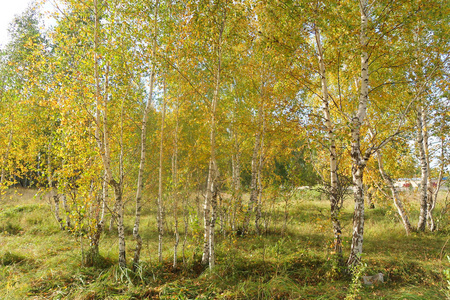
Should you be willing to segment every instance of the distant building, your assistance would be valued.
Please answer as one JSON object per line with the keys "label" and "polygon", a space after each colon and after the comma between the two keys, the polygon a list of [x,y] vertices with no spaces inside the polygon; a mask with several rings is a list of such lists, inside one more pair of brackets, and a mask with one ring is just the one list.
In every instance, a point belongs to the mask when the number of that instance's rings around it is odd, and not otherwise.
{"label": "distant building", "polygon": [[[421,179],[422,178],[399,178],[393,185],[399,189],[416,189],[420,187]],[[437,187],[437,179],[432,179],[432,183],[433,187]],[[443,177],[442,179],[442,183],[441,187],[447,180],[447,177]]]}

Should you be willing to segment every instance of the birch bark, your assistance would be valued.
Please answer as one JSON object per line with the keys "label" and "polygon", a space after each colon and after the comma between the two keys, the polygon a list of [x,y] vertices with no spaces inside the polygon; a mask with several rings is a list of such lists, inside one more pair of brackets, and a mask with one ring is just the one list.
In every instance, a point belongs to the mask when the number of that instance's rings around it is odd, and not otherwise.
{"label": "birch bark", "polygon": [[179,199],[178,180],[178,138],[179,122],[178,115],[179,107],[177,102],[176,107],[175,116],[176,120],[175,123],[174,144],[174,148],[172,164],[172,178],[174,190],[173,197],[174,208],[175,232],[174,231],[175,238],[174,246],[173,269],[177,268],[177,254],[179,242],[178,219],[178,203]]}
{"label": "birch bark", "polygon": [[234,152],[232,156],[232,196],[233,204],[231,220],[231,228],[234,233],[236,230],[236,222],[238,210],[240,210],[242,205],[241,200],[241,188],[240,175],[241,171],[240,160],[241,155],[240,151],[240,147],[236,127],[233,131],[234,147]]}
{"label": "birch bark", "polygon": [[[105,174],[108,184],[114,188],[115,200],[117,207],[118,236],[119,238],[119,267],[126,268],[126,256],[124,227],[123,202],[123,144],[121,140],[121,147],[119,174],[119,181],[114,179],[111,168],[111,161],[109,139],[109,135],[107,126],[108,116],[107,105],[109,70],[109,66],[107,66],[105,77],[105,93],[104,97],[101,97],[100,79],[99,70],[99,36],[100,28],[98,0],[94,0],[93,4],[94,6],[94,76],[95,80],[96,126],[95,136],[97,141],[98,148],[101,155]],[[123,122],[123,112],[122,114],[122,118],[121,122]],[[122,139],[123,132],[122,131],[121,139]],[[101,120],[101,113],[103,117]]]}
{"label": "birch bark", "polygon": [[255,135],[255,139],[251,163],[251,174],[250,193],[250,197],[246,215],[243,228],[243,232],[247,233],[249,229],[250,218],[254,211],[254,207],[258,200],[258,169],[260,147],[261,137],[261,133],[262,113],[263,115],[262,108],[262,104],[258,109],[258,113],[257,130]]}
{"label": "birch bark", "polygon": [[[11,129],[9,133],[8,143],[7,148],[2,160],[1,172],[0,179],[0,188],[2,187],[5,181],[5,175],[6,165],[8,160],[11,147],[13,139],[13,129]],[[1,193],[1,189],[0,191]]]}
{"label": "birch bark", "polygon": [[443,178],[445,166],[445,152],[444,147],[445,149],[444,142],[445,138],[441,137],[441,156],[440,158],[441,162],[440,169],[437,181],[434,187],[432,188],[429,197],[431,198],[428,200],[429,204],[428,209],[428,213],[429,227],[430,231],[435,231],[437,227],[432,214],[435,208],[437,200],[437,197],[443,182]]}
{"label": "birch bark", "polygon": [[208,171],[208,175],[206,195],[204,205],[204,222],[205,226],[204,233],[204,246],[202,258],[202,263],[205,264],[209,263],[209,268],[213,269],[215,265],[215,248],[214,229],[216,217],[217,195],[217,188],[216,184],[218,173],[216,161],[216,114],[220,85],[220,78],[222,66],[222,40],[226,17],[224,15],[220,25],[216,48],[217,54],[217,66],[215,72],[215,78],[214,91],[211,106],[210,135],[210,161]]}
{"label": "birch bark", "polygon": [[419,149],[420,160],[421,166],[421,172],[420,195],[420,208],[419,219],[417,227],[417,231],[425,231],[427,215],[428,195],[428,190],[427,186],[428,178],[428,167],[425,148],[424,146],[423,127],[423,119],[422,108],[419,104],[417,111],[417,116],[416,120],[417,124],[417,146]]}
{"label": "birch bark", "polygon": [[379,171],[383,179],[391,191],[392,196],[394,204],[401,218],[407,234],[408,236],[413,230],[411,225],[407,214],[400,199],[399,194],[397,190],[391,177],[385,172],[384,167],[381,150],[377,150],[375,153],[377,158],[378,163]]}
{"label": "birch bark", "polygon": [[256,201],[255,220],[255,229],[257,234],[260,235],[261,233],[259,222],[261,218],[262,214],[261,207],[262,209],[262,196],[263,192],[262,185],[262,172],[264,160],[264,142],[265,130],[264,107],[262,102],[261,106],[262,112],[262,124],[261,135],[260,150],[258,163],[257,180],[257,197]]}
{"label": "birch bark", "polygon": [[367,161],[370,156],[370,151],[364,156],[361,152],[361,126],[364,122],[366,116],[368,99],[369,74],[368,71],[369,66],[368,62],[369,56],[367,50],[367,43],[368,7],[368,0],[360,0],[361,27],[360,36],[361,58],[361,70],[359,103],[357,112],[351,121],[351,149],[352,167],[353,189],[355,205],[353,220],[353,232],[352,237],[351,250],[347,264],[350,265],[355,265],[360,263],[360,255],[362,254],[364,227],[364,197],[363,174]]}
{"label": "birch bark", "polygon": [[[432,182],[430,166],[430,155],[431,157],[429,146],[429,132],[427,116],[427,111],[422,104],[421,109],[422,116],[423,136],[423,145],[425,153],[426,160],[427,166],[427,213],[426,222],[430,231],[435,231],[435,225],[433,215],[433,211],[435,207],[436,198],[434,190],[437,190],[438,186],[434,187]],[[437,179],[440,181],[440,178]]]}
{"label": "birch bark", "polygon": [[[60,216],[60,206],[59,204],[60,202],[58,193],[55,190],[53,186],[53,178],[52,161],[51,157],[52,145],[52,141],[50,138],[50,140],[47,147],[47,178],[49,190],[50,198],[54,200],[55,217],[59,225],[61,230],[65,230],[62,218]],[[1,183],[0,181],[0,185],[1,187]]]}
{"label": "birch bark", "polygon": [[163,145],[164,141],[164,127],[165,119],[166,101],[165,103],[166,87],[164,82],[163,103],[161,124],[160,141],[159,171],[158,190],[158,199],[157,203],[158,209],[157,216],[158,238],[158,254],[159,262],[163,261],[162,253],[163,241],[163,236],[164,232],[163,227],[163,188],[162,184],[163,178],[163,154],[164,149]]}
{"label": "birch bark", "polygon": [[334,252],[340,257],[342,257],[341,225],[339,219],[340,210],[338,192],[337,160],[336,149],[336,143],[329,105],[329,101],[328,86],[324,61],[320,32],[319,28],[314,25],[314,30],[318,54],[319,68],[321,78],[322,94],[322,108],[324,117],[324,121],[327,132],[327,137],[329,145],[330,189],[329,194],[331,219],[334,235]]}
{"label": "birch bark", "polygon": [[64,210],[66,217],[65,225],[65,229],[67,229],[71,228],[70,213],[70,208],[67,202],[67,196],[64,194],[61,195],[62,201],[62,202]]}
{"label": "birch bark", "polygon": [[104,220],[106,205],[107,191],[107,187],[106,178],[107,177],[103,176],[102,189],[101,193],[96,196],[97,205],[96,218],[96,223],[94,233],[91,238],[88,252],[86,254],[84,262],[85,266],[94,266],[97,259],[99,255],[99,248],[100,238],[103,231],[104,225]]}
{"label": "birch bark", "polygon": [[141,205],[142,196],[142,192],[144,188],[143,175],[144,175],[146,156],[146,147],[147,125],[149,112],[152,106],[154,85],[155,73],[156,44],[157,30],[157,20],[159,4],[159,0],[157,0],[155,6],[155,21],[154,25],[155,31],[155,36],[153,37],[151,61],[151,69],[149,89],[149,98],[145,106],[145,107],[142,119],[141,132],[141,141],[140,143],[141,149],[138,174],[137,179],[137,186],[135,204],[136,204],[135,219],[133,230],[133,236],[136,240],[136,244],[133,261],[133,270],[135,271],[137,266],[139,265],[140,258],[140,254],[142,247],[142,239],[139,233],[140,225],[140,220],[142,204]]}

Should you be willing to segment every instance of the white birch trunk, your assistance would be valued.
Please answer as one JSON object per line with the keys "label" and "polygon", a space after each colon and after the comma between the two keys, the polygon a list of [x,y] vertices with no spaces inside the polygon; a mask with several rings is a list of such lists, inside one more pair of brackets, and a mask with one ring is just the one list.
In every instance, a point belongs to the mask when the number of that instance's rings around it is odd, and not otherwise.
{"label": "white birch trunk", "polygon": [[[116,203],[118,203],[118,224],[119,246],[119,266],[126,269],[126,246],[125,242],[124,221],[124,203],[123,199],[124,177],[124,152],[123,133],[124,127],[123,123],[124,117],[124,105],[122,101],[120,124],[120,145],[119,168],[119,178],[118,182],[113,182],[115,190]],[[105,117],[104,121],[105,129],[105,137],[107,133],[106,126],[107,122],[106,117],[106,97],[105,100]],[[107,89],[108,87],[108,71],[106,77],[106,91],[105,95],[108,95]],[[109,147],[105,149],[108,154],[108,158],[110,157],[109,152]],[[107,141],[105,144],[108,145]]]}
{"label": "white birch trunk", "polygon": [[441,156],[440,158],[441,162],[439,174],[436,184],[435,188],[433,188],[431,193],[430,195],[428,211],[429,227],[430,231],[435,231],[437,227],[434,220],[433,214],[432,214],[435,208],[437,200],[438,194],[442,185],[443,177],[445,166],[445,160],[444,139],[446,139],[442,137],[441,140]]}
{"label": "white birch trunk", "polygon": [[394,204],[402,220],[407,235],[409,235],[412,231],[412,227],[411,225],[407,214],[400,199],[398,192],[391,177],[385,172],[384,167],[381,151],[377,150],[375,154],[376,154],[377,159],[380,173],[385,182],[391,191],[392,196]]}
{"label": "white birch trunk", "polygon": [[212,163],[210,160],[209,167],[207,183],[207,186],[204,205],[204,242],[202,258],[202,264],[208,264],[210,257],[210,238],[211,232],[210,234],[211,229],[210,222],[210,210],[212,194],[211,190],[213,187],[213,169]]}
{"label": "white birch trunk", "polygon": [[102,190],[101,201],[101,209],[100,218],[98,224],[100,231],[101,232],[102,232],[104,227],[105,221],[106,206],[108,195],[108,185],[106,180],[106,176],[103,176]]}
{"label": "white birch trunk", "polygon": [[259,222],[261,218],[262,198],[263,191],[262,186],[262,172],[264,160],[264,143],[265,129],[265,125],[264,112],[263,105],[260,106],[263,110],[263,115],[261,137],[260,150],[258,166],[257,179],[258,180],[257,185],[257,192],[258,190],[257,196],[255,216],[255,228],[258,235],[262,234],[261,233]]}
{"label": "white birch trunk", "polygon": [[50,193],[51,196],[50,196],[54,203],[55,217],[59,225],[61,230],[62,230],[66,229],[64,227],[63,220],[60,215],[60,207],[59,202],[60,202],[58,194],[54,195],[53,193]]}
{"label": "white birch trunk", "polygon": [[119,245],[119,266],[123,268],[126,268],[126,247],[125,243],[124,220],[124,206],[122,196],[122,188],[121,184],[118,184],[114,186],[114,187],[116,202],[118,203],[117,218],[118,227]]}
{"label": "white birch trunk", "polygon": [[1,169],[0,182],[0,196],[1,194],[1,188],[2,188],[5,181],[5,175],[6,165],[8,160],[11,147],[13,139],[13,130],[11,129],[9,133],[9,136],[7,148],[3,157]]}
{"label": "white birch trunk", "polygon": [[157,216],[158,238],[158,254],[159,262],[163,261],[162,251],[163,243],[163,236],[164,232],[163,227],[163,188],[162,184],[163,170],[163,155],[164,147],[163,149],[164,135],[165,112],[166,106],[165,98],[166,92],[166,87],[164,82],[164,90],[162,114],[161,124],[160,145],[159,169],[158,192],[158,204],[157,202],[158,209]]}
{"label": "white birch trunk", "polygon": [[[102,159],[104,169],[108,184],[113,187],[114,191],[117,208],[118,236],[119,238],[119,267],[126,268],[126,259],[125,238],[123,220],[124,216],[123,211],[123,144],[121,140],[120,168],[119,181],[116,181],[113,177],[111,166],[109,139],[107,124],[108,116],[107,105],[109,70],[109,66],[107,66],[107,70],[105,76],[106,81],[105,86],[105,94],[102,100],[101,96],[99,66],[99,56],[98,51],[100,43],[99,42],[100,23],[99,18],[98,1],[94,0],[94,16],[95,20],[94,35],[94,66],[95,88],[96,114],[96,130],[95,135]],[[101,120],[100,116],[101,112],[103,115],[103,120]],[[103,130],[100,135],[100,128],[104,129]],[[123,139],[123,131],[120,138]],[[122,118],[121,122],[123,122],[123,112],[122,114]],[[104,110],[100,110],[101,106]]]}
{"label": "white birch trunk", "polygon": [[321,79],[322,93],[322,108],[324,116],[324,121],[327,132],[327,137],[329,145],[330,189],[329,193],[330,201],[330,211],[331,219],[334,235],[334,251],[340,258],[342,255],[341,225],[339,219],[340,210],[338,194],[337,160],[336,149],[336,143],[329,105],[329,101],[328,86],[324,61],[320,32],[318,28],[314,26],[315,30],[315,35],[318,54],[319,67]]}
{"label": "white birch trunk", "polygon": [[250,193],[250,197],[246,215],[243,228],[243,233],[247,233],[249,229],[250,218],[253,213],[258,197],[258,169],[259,157],[261,134],[261,130],[262,110],[261,105],[258,110],[258,119],[257,124],[258,124],[257,128],[252,156],[251,165],[251,174]]}
{"label": "white birch trunk", "polygon": [[112,232],[114,228],[114,225],[116,221],[117,209],[117,205],[118,204],[114,203],[111,213],[111,216],[109,224],[109,232]]}
{"label": "white birch trunk", "polygon": [[[204,222],[205,226],[204,233],[204,246],[202,258],[202,263],[205,264],[209,263],[209,268],[213,269],[215,265],[215,247],[214,230],[216,217],[217,199],[216,183],[218,172],[216,161],[216,113],[219,94],[222,57],[222,36],[225,25],[225,15],[219,29],[219,34],[217,42],[217,66],[215,74],[215,83],[213,97],[211,104],[210,137],[210,160],[208,172],[207,188],[204,206]],[[210,207],[213,209],[211,214]]]}
{"label": "white birch trunk", "polygon": [[67,229],[71,228],[70,212],[70,208],[67,202],[67,196],[64,194],[61,195],[63,207],[65,212],[66,219],[65,224],[65,229]]}
{"label": "white birch trunk", "polygon": [[52,161],[51,158],[52,140],[50,140],[47,147],[47,176],[50,198],[51,199],[53,199],[54,205],[54,210],[55,217],[62,231],[63,229],[64,231],[64,226],[62,218],[60,216],[60,207],[59,202],[60,202],[58,193],[55,190],[53,186],[53,172],[51,164]]}
{"label": "white birch trunk", "polygon": [[88,252],[85,257],[85,262],[83,263],[87,266],[94,266],[95,262],[99,255],[99,248],[100,238],[103,231],[104,225],[104,219],[106,206],[107,188],[106,176],[103,176],[102,189],[101,193],[96,196],[97,201],[96,224],[93,234],[90,241],[90,247]]}
{"label": "white birch trunk", "polygon": [[149,90],[149,98],[144,109],[141,128],[141,141],[140,143],[141,149],[139,167],[137,179],[137,186],[135,204],[136,204],[135,221],[133,229],[133,236],[136,240],[136,244],[133,261],[133,270],[136,271],[136,269],[139,264],[140,258],[140,254],[142,247],[142,239],[139,233],[141,212],[142,206],[141,202],[142,198],[142,192],[144,188],[143,176],[145,167],[146,155],[146,147],[147,125],[149,112],[152,106],[154,85],[155,73],[156,46],[157,26],[157,21],[159,4],[159,0],[157,0],[155,10],[155,35],[153,39],[151,62],[151,70]]}
{"label": "white birch trunk", "polygon": [[417,113],[417,145],[419,149],[421,168],[421,174],[420,197],[420,208],[419,219],[417,227],[417,231],[425,231],[427,214],[428,196],[428,190],[427,186],[428,176],[428,167],[425,149],[424,145],[423,128],[423,121],[422,108],[418,106]]}
{"label": "white birch trunk", "polygon": [[175,238],[174,247],[173,268],[176,269],[177,267],[177,254],[179,242],[178,219],[178,203],[179,199],[178,180],[178,135],[179,125],[178,112],[179,108],[177,102],[176,107],[176,117],[174,139],[174,149],[172,165],[172,178],[174,190],[173,197],[175,228],[175,233],[174,231]]}
{"label": "white birch trunk", "polygon": [[427,165],[427,189],[428,193],[427,200],[427,224],[430,231],[434,231],[435,227],[433,215],[433,212],[435,205],[434,188],[432,182],[430,166],[430,161],[429,140],[429,135],[428,130],[429,130],[427,122],[427,112],[424,108],[424,106],[421,106],[422,119],[423,133],[423,144]]}
{"label": "white birch trunk", "polygon": [[368,187],[366,186],[365,196],[367,197],[367,205],[369,208],[370,209],[374,209],[375,207],[374,203],[373,202],[373,191],[371,187],[370,186]]}
{"label": "white birch trunk", "polygon": [[235,127],[233,131],[234,147],[234,152],[232,156],[232,197],[233,205],[231,219],[231,228],[234,233],[236,230],[236,225],[237,213],[241,208],[242,203],[241,202],[241,192],[240,172],[241,174],[240,167],[240,156],[241,156],[239,143],[238,140],[238,136]]}
{"label": "white birch trunk", "polygon": [[187,263],[186,262],[185,257],[185,252],[187,240],[188,232],[189,218],[188,201],[188,197],[183,191],[183,216],[184,228],[184,232],[182,248],[182,254],[183,264]]}
{"label": "white birch trunk", "polygon": [[[215,265],[215,256],[216,258],[215,251],[215,226],[217,215],[217,202],[218,192],[217,187],[215,181],[212,186],[213,192],[212,190],[211,207],[211,213],[210,230],[210,234],[209,239],[210,237],[209,246],[209,267],[211,270],[214,269]],[[217,179],[217,167],[214,167],[215,179]]]}
{"label": "white birch trunk", "polygon": [[360,90],[359,103],[357,112],[351,121],[351,147],[352,169],[353,185],[355,206],[353,220],[353,232],[352,237],[351,250],[347,264],[350,265],[355,265],[360,263],[360,257],[362,253],[364,228],[364,197],[363,174],[369,156],[362,156],[360,141],[361,143],[360,130],[366,116],[368,97],[369,74],[368,71],[369,66],[368,62],[367,41],[368,40],[366,31],[368,22],[368,0],[360,0],[361,27],[360,37],[361,57],[361,67]]}

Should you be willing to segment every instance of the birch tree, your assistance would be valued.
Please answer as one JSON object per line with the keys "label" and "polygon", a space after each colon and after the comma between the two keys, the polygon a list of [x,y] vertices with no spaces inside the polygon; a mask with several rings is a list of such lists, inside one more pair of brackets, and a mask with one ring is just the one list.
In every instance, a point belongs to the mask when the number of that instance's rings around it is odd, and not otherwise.
{"label": "birch tree", "polygon": [[204,241],[204,246],[202,258],[202,263],[204,264],[208,263],[210,268],[213,269],[215,265],[215,225],[217,210],[217,183],[218,171],[216,157],[216,112],[219,99],[219,93],[221,81],[222,57],[223,35],[226,22],[226,8],[219,9],[220,3],[216,3],[217,7],[219,10],[221,15],[219,15],[217,33],[213,48],[215,52],[216,62],[214,73],[214,89],[210,109],[210,158],[208,170],[208,175],[204,208],[204,222],[205,226]]}
{"label": "birch tree", "polygon": [[147,126],[150,109],[153,107],[153,98],[156,70],[156,53],[157,49],[158,19],[159,0],[157,0],[155,4],[154,13],[154,20],[153,24],[154,30],[154,35],[152,40],[152,44],[150,60],[150,69],[149,96],[146,103],[142,118],[141,132],[139,169],[137,177],[136,202],[135,222],[133,229],[133,235],[136,240],[136,245],[133,262],[133,269],[136,269],[139,263],[142,246],[142,239],[139,232],[142,204],[141,203],[144,186],[144,182],[143,180],[145,167],[146,157]]}
{"label": "birch tree", "polygon": [[329,146],[329,161],[330,183],[330,190],[329,192],[331,208],[331,218],[334,234],[334,251],[339,255],[337,256],[342,257],[342,252],[341,227],[339,219],[339,206],[338,187],[337,164],[336,144],[329,106],[328,84],[321,39],[320,30],[314,23],[314,32],[317,49],[318,62],[319,66],[319,74],[321,79],[322,93],[322,107],[324,118],[324,122],[327,133],[327,138]]}
{"label": "birch tree", "polygon": [[383,158],[380,148],[375,153],[376,158],[378,163],[379,173],[380,171],[381,176],[390,190],[393,201],[396,208],[401,218],[407,235],[411,234],[413,230],[406,211],[402,202],[398,191],[394,184],[394,180],[389,176],[385,170],[384,165]]}
{"label": "birch tree", "polygon": [[423,124],[424,120],[423,118],[422,107],[418,106],[416,119],[417,123],[417,145],[419,150],[421,171],[420,194],[420,210],[419,219],[417,227],[417,231],[424,231],[426,227],[427,210],[428,196],[428,165],[424,143],[423,130]]}
{"label": "birch tree", "polygon": [[359,93],[359,104],[356,113],[352,118],[350,123],[351,129],[351,146],[352,168],[352,174],[354,186],[353,188],[355,204],[353,223],[353,230],[351,247],[351,251],[347,264],[352,265],[358,263],[362,252],[364,227],[364,201],[363,172],[371,153],[361,154],[361,126],[365,120],[368,102],[369,78],[369,56],[366,48],[368,39],[367,34],[369,7],[367,0],[361,0],[359,4],[361,17],[360,39],[361,55],[361,69]]}

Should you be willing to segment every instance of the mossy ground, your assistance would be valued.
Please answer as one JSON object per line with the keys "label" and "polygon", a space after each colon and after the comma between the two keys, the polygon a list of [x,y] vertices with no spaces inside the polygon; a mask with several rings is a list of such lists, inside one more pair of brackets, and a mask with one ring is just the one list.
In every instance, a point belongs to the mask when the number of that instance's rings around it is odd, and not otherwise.
{"label": "mossy ground", "polygon": [[[2,198],[0,208],[0,299],[345,299],[350,293],[351,277],[340,274],[331,251],[332,239],[328,217],[328,201],[310,193],[305,193],[289,203],[289,216],[286,228],[284,224],[284,202],[266,203],[271,207],[267,233],[261,236],[251,234],[244,236],[222,235],[218,225],[217,267],[212,273],[200,264],[201,246],[200,228],[191,217],[184,262],[181,254],[182,232],[179,250],[179,268],[172,269],[174,232],[167,230],[164,239],[164,263],[159,263],[157,257],[157,235],[155,225],[155,213],[147,206],[143,214],[142,227],[144,243],[141,267],[135,272],[120,269],[117,265],[117,241],[115,232],[103,234],[100,249],[101,258],[96,267],[86,268],[81,266],[81,249],[86,250],[87,240],[82,246],[79,239],[60,229],[44,197],[34,197],[36,190],[11,189]],[[370,274],[383,272],[386,282],[380,285],[356,288],[355,299],[445,299],[448,286],[442,272],[448,268],[449,243],[448,216],[441,219],[440,231],[433,233],[428,232],[406,236],[393,208],[387,202],[367,211],[363,260],[367,266],[364,272]],[[347,199],[342,212],[343,236],[346,255],[349,251],[351,234],[352,201]],[[133,211],[131,201],[126,222],[128,259],[131,260],[134,244],[132,237]],[[417,211],[411,211],[412,221],[416,223]],[[168,220],[168,228],[172,221]]]}

